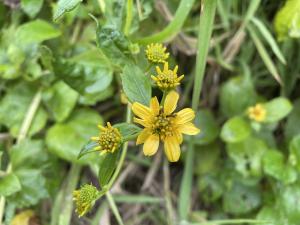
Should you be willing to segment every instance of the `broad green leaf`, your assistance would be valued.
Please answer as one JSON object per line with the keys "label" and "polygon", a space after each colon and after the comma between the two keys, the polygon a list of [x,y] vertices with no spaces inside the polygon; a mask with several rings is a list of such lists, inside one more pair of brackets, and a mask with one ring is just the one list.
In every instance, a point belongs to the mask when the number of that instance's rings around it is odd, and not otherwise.
{"label": "broad green leaf", "polygon": [[289,114],[287,118],[287,122],[285,128],[285,136],[288,140],[288,141],[292,139],[292,138],[298,134],[300,134],[300,125],[299,127],[300,121],[300,99],[299,99],[295,101],[293,105],[294,105],[293,109],[290,114]]}
{"label": "broad green leaf", "polygon": [[299,0],[286,0],[286,2],[284,6],[278,11],[275,17],[274,24],[277,35],[279,40],[283,40],[289,37],[299,38],[300,36],[300,4]]}
{"label": "broad green leaf", "polygon": [[98,143],[94,141],[90,141],[85,145],[84,145],[80,152],[78,156],[78,160],[79,159],[83,156],[90,153],[97,152],[97,151],[99,152],[98,150],[94,150],[96,149],[94,148],[98,146]]}
{"label": "broad green leaf", "polygon": [[46,153],[44,144],[42,140],[34,140],[26,139],[24,140],[18,144],[14,145],[11,149],[9,153],[10,155],[10,162],[11,160],[13,170],[17,170],[17,169],[26,167],[27,168],[40,168],[44,166],[47,162],[48,157]]}
{"label": "broad green leaf", "polygon": [[211,143],[218,137],[220,128],[219,127],[211,111],[207,110],[199,110],[196,115],[195,122],[196,125],[201,131],[196,137],[194,140],[196,144],[203,145],[205,145]]}
{"label": "broad green leaf", "polygon": [[149,106],[151,97],[151,83],[149,77],[144,74],[140,68],[134,65],[126,65],[121,76],[123,88],[126,95],[131,102],[138,102],[144,105]]}
{"label": "broad green leaf", "polygon": [[251,128],[249,123],[241,117],[234,117],[226,121],[226,122],[223,126],[221,132],[221,138],[226,142],[230,143],[234,143],[242,141],[247,138],[250,134],[251,132]]}
{"label": "broad green leaf", "polygon": [[21,185],[19,180],[17,176],[13,173],[9,173],[9,174],[2,176],[0,174],[0,196],[7,196],[11,195],[20,190],[21,190]]}
{"label": "broad green leaf", "polygon": [[53,14],[53,20],[56,21],[61,17],[67,12],[69,12],[73,10],[77,5],[79,5],[82,0],[58,0],[58,2]]}
{"label": "broad green leaf", "polygon": [[300,188],[299,183],[298,183],[288,186],[283,186],[283,188],[280,193],[279,198],[279,204],[280,208],[284,213],[285,217],[289,223],[290,224],[298,224],[300,220],[300,202],[298,201],[300,198]]}
{"label": "broad green leaf", "polygon": [[98,155],[90,154],[85,156],[78,160],[78,156],[81,150],[86,143],[90,138],[90,137],[98,135],[99,131],[96,124],[102,124],[103,121],[96,111],[89,109],[76,109],[71,115],[68,120],[63,123],[58,123],[48,129],[46,136],[46,143],[50,152],[61,158],[74,163],[89,164],[95,161],[98,157]]}
{"label": "broad green leaf", "polygon": [[44,1],[42,0],[21,0],[21,7],[27,15],[28,15],[32,18],[36,16],[38,14],[42,7]]}
{"label": "broad green leaf", "polygon": [[115,124],[114,127],[118,129],[119,129],[120,132],[122,136],[123,140],[125,140],[131,137],[136,135],[141,132],[142,129],[133,124],[129,123],[118,123],[120,124]]}
{"label": "broad green leaf", "polygon": [[91,96],[97,95],[103,92],[108,88],[112,81],[113,69],[110,62],[106,58],[98,49],[94,49],[87,51],[73,57],[68,60],[57,60],[55,63],[55,72],[56,76],[60,78],[72,88],[77,91],[84,96],[86,95]]}
{"label": "broad green leaf", "polygon": [[106,153],[104,158],[101,162],[99,166],[99,172],[98,176],[100,185],[103,189],[104,188],[106,184],[107,185],[116,167],[117,159],[118,159],[119,151],[115,151],[114,153]]}
{"label": "broad green leaf", "polygon": [[[279,210],[274,207],[264,206],[259,212],[257,216],[257,219],[262,220],[268,221],[268,222],[262,224],[267,225],[281,225],[285,224],[285,219],[282,214],[281,210]],[[288,225],[287,223],[286,225]]]}
{"label": "broad green leaf", "polygon": [[280,151],[276,150],[270,150],[265,153],[263,157],[263,167],[264,171],[267,175],[271,176],[280,181],[281,181],[286,184],[292,183],[296,181],[297,177],[297,173],[290,165],[286,165],[284,158],[284,156]]}
{"label": "broad green leaf", "polygon": [[272,49],[272,50],[279,60],[284,64],[286,64],[286,61],[277,44],[272,35],[266,27],[262,21],[257,18],[253,17],[251,20],[254,24],[259,30],[264,37],[265,39],[269,44]]}
{"label": "broad green leaf", "polygon": [[264,122],[268,122],[272,123],[273,122],[277,122],[287,116],[291,111],[293,107],[291,103],[288,99],[282,97],[278,97],[264,104],[264,106],[266,109],[266,117]]}
{"label": "broad green leaf", "polygon": [[221,89],[220,98],[221,111],[226,115],[224,116],[230,117],[243,113],[247,108],[248,107],[252,105],[256,102],[256,94],[251,80],[245,76],[238,76],[233,78],[232,78],[222,85]]}
{"label": "broad green leaf", "polygon": [[111,97],[115,94],[115,91],[112,85],[109,86],[109,87],[102,91],[95,93],[90,93],[92,94],[86,93],[83,95],[79,96],[79,103],[82,105],[94,105],[98,102],[104,101],[105,100]]}
{"label": "broad green leaf", "polygon": [[21,169],[17,171],[15,171],[15,173],[20,181],[22,189],[18,192],[8,197],[8,202],[14,202],[19,208],[28,207],[34,205],[36,205],[40,200],[48,197],[48,193],[46,187],[46,180],[41,171],[42,170],[32,169]]}
{"label": "broad green leaf", "polygon": [[221,148],[218,143],[214,143],[207,145],[195,146],[195,157],[196,161],[195,166],[195,173],[200,174],[198,175],[206,174],[219,168],[219,161],[221,152]]}
{"label": "broad green leaf", "polygon": [[296,166],[299,172],[300,170],[300,134],[299,134],[293,138],[290,142],[289,145],[290,157],[289,161],[290,160],[291,165]]}
{"label": "broad green leaf", "polygon": [[[35,94],[38,90],[38,88],[32,84],[21,82],[10,87],[7,92],[5,96],[1,99],[0,104],[0,123],[6,126],[14,137],[17,137],[19,130],[26,115],[28,109]],[[28,135],[31,136],[36,133],[43,129],[47,121],[47,115],[45,110],[40,106],[36,113],[29,130]]]}
{"label": "broad green leaf", "polygon": [[31,21],[21,25],[17,30],[16,33],[17,42],[21,44],[22,45],[24,45],[32,43],[40,43],[46,40],[52,39],[57,37],[61,35],[61,32],[48,22],[38,19],[37,20]]}
{"label": "broad green leaf", "polygon": [[69,87],[68,85],[61,81],[59,81],[52,85],[49,89],[44,92],[44,100],[48,109],[48,110],[56,121],[61,122],[65,120],[70,114],[74,108],[76,104],[78,97],[78,93]]}
{"label": "broad green leaf", "polygon": [[245,176],[249,176],[250,175],[256,177],[257,177],[261,176],[262,172],[262,158],[264,154],[268,151],[268,148],[266,144],[260,139],[252,137],[250,137],[245,140],[241,142],[227,144],[227,149],[226,147],[229,157],[235,162],[236,170],[238,171]]}
{"label": "broad green leaf", "polygon": [[223,205],[224,211],[231,214],[238,215],[248,213],[254,210],[260,206],[261,202],[261,194],[259,188],[256,186],[251,186],[236,182],[235,182],[231,185],[230,189],[225,192],[223,199]]}
{"label": "broad green leaf", "polygon": [[224,187],[221,182],[218,176],[214,175],[216,174],[207,173],[200,177],[199,176],[198,183],[198,189],[201,194],[202,197],[205,202],[209,203],[217,201],[223,195],[224,191]]}

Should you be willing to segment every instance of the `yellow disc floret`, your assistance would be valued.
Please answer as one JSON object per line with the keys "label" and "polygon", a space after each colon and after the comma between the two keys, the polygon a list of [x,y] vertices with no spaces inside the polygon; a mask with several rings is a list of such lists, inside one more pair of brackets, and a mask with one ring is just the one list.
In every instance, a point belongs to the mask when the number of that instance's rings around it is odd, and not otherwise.
{"label": "yellow disc floret", "polygon": [[145,127],[139,135],[136,144],[143,144],[143,151],[146,156],[150,156],[156,153],[158,149],[161,140],[164,144],[165,153],[169,161],[174,162],[178,161],[180,156],[180,145],[183,139],[182,134],[195,135],[201,131],[191,122],[194,119],[195,115],[194,111],[190,108],[186,108],[178,112],[174,112],[176,108],[179,97],[178,93],[171,91],[166,97],[162,108],[160,105],[156,97],[152,98],[150,102],[150,107],[145,106],[137,102],[133,103],[132,109],[136,116],[133,121]]}
{"label": "yellow disc floret", "polygon": [[118,129],[113,127],[109,122],[107,122],[107,126],[104,127],[100,125],[98,125],[98,127],[100,130],[99,136],[97,137],[92,137],[91,140],[95,141],[99,144],[97,145],[99,146],[95,147],[95,150],[99,150],[103,153],[109,152],[112,153],[117,149],[118,149],[121,143],[122,137]]}
{"label": "yellow disc floret", "polygon": [[248,117],[253,120],[255,120],[257,122],[263,122],[265,120],[266,116],[266,110],[263,106],[262,104],[256,104],[255,106],[249,107],[247,113],[248,113]]}
{"label": "yellow disc floret", "polygon": [[145,51],[147,58],[150,62],[155,63],[165,63],[169,56],[169,53],[166,52],[166,47],[165,47],[161,44],[157,43],[153,43],[149,45],[148,44]]}
{"label": "yellow disc floret", "polygon": [[174,66],[176,67],[172,70],[169,69],[169,66],[167,62],[165,63],[164,64],[164,68],[162,72],[160,68],[161,67],[156,66],[157,76],[152,75],[151,78],[155,81],[157,86],[162,90],[168,90],[173,89],[177,86],[180,85],[180,81],[184,78],[184,75],[182,75],[178,77],[177,73],[178,69],[178,66]]}
{"label": "yellow disc floret", "polygon": [[76,205],[76,211],[79,217],[81,217],[87,213],[91,208],[94,205],[95,199],[96,201],[99,195],[99,192],[96,187],[92,186],[94,185],[85,184],[78,190],[73,191],[73,200],[75,201]]}

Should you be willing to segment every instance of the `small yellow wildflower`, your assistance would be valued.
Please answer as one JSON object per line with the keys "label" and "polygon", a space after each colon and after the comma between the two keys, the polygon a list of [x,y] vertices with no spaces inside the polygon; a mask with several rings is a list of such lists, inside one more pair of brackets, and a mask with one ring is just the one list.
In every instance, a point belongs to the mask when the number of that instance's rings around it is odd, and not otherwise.
{"label": "small yellow wildflower", "polygon": [[77,213],[79,217],[81,217],[87,213],[92,207],[97,199],[99,195],[99,192],[96,187],[92,186],[94,185],[85,184],[78,190],[73,191],[73,200],[75,201],[76,205],[76,213]]}
{"label": "small yellow wildflower", "polygon": [[165,63],[169,56],[169,53],[166,53],[166,46],[165,48],[162,44],[156,43],[155,44],[151,43],[150,45],[147,45],[147,47],[145,51],[147,58],[150,62],[157,63]]}
{"label": "small yellow wildflower", "polygon": [[180,85],[180,81],[184,78],[184,75],[179,76],[179,78],[177,74],[178,68],[177,64],[174,69],[175,70],[170,70],[167,62],[165,62],[163,71],[161,71],[160,67],[157,66],[156,69],[158,75],[156,76],[151,75],[151,77],[156,83],[158,87],[162,90],[169,90],[174,88],[179,85]]}
{"label": "small yellow wildflower", "polygon": [[266,110],[263,106],[262,104],[256,104],[255,106],[251,107],[248,108],[248,116],[249,118],[258,122],[261,122],[265,120],[266,114]]}
{"label": "small yellow wildflower", "polygon": [[170,162],[177,162],[180,156],[180,145],[183,140],[182,134],[195,135],[201,131],[191,122],[194,119],[195,115],[194,111],[190,108],[186,108],[176,113],[174,111],[176,108],[179,96],[175,91],[171,91],[166,97],[163,107],[160,107],[157,97],[153,97],[150,102],[150,107],[145,106],[137,102],[133,103],[132,109],[135,115],[140,118],[134,118],[134,122],[138,123],[145,127],[138,137],[136,144],[140,144],[144,143],[143,147],[143,151],[146,156],[154,155],[158,149],[160,141],[164,142],[164,150],[167,157]]}
{"label": "small yellow wildflower", "polygon": [[109,122],[107,122],[107,126],[104,127],[100,125],[98,125],[98,127],[100,130],[99,136],[97,137],[92,137],[91,140],[95,141],[100,145],[98,146],[93,149],[98,150],[99,150],[103,153],[107,153],[108,152],[113,153],[119,147],[121,143],[122,137],[118,129],[113,127]]}

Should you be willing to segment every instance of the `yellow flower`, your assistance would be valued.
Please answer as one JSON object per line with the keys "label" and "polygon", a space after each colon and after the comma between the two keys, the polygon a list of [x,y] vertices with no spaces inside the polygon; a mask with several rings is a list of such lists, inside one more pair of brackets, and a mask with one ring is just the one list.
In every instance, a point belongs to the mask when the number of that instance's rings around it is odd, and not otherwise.
{"label": "yellow flower", "polygon": [[169,90],[174,88],[179,85],[180,85],[180,81],[184,78],[184,75],[179,76],[179,77],[177,76],[178,66],[176,65],[174,69],[175,70],[170,70],[167,62],[165,62],[163,71],[161,71],[160,67],[157,66],[156,69],[158,75],[156,76],[151,75],[151,77],[156,83],[158,87],[162,90]]}
{"label": "yellow flower", "polygon": [[73,191],[73,200],[75,201],[76,205],[76,213],[77,213],[79,217],[81,217],[87,213],[92,207],[97,199],[99,195],[99,192],[96,187],[92,186],[94,185],[85,184],[78,190]]}
{"label": "yellow flower", "polygon": [[99,146],[98,146],[93,149],[98,150],[99,150],[103,153],[107,153],[108,152],[112,153],[117,149],[118,149],[121,143],[122,137],[118,129],[113,127],[109,122],[107,122],[107,126],[105,127],[98,125],[98,127],[100,130],[99,136],[97,137],[93,137],[90,139],[97,142]]}
{"label": "yellow flower", "polygon": [[163,47],[163,45],[158,43],[153,44],[152,42],[149,46],[148,44],[147,47],[145,51],[147,58],[150,62],[157,63],[165,63],[169,56],[169,53],[166,53],[166,47]]}
{"label": "yellow flower", "polygon": [[179,96],[175,91],[171,91],[166,97],[163,107],[160,107],[159,103],[156,97],[153,97],[150,102],[150,107],[145,106],[137,102],[133,103],[132,109],[136,116],[133,121],[145,127],[138,137],[136,144],[140,144],[144,143],[143,147],[143,151],[146,156],[154,155],[158,149],[160,140],[164,143],[164,150],[167,157],[170,162],[177,162],[180,156],[180,145],[183,140],[182,134],[195,135],[201,131],[191,122],[194,119],[195,115],[194,111],[190,108],[186,108],[176,113],[174,111],[176,108]]}
{"label": "yellow flower", "polygon": [[256,104],[255,106],[251,107],[248,108],[248,116],[249,118],[258,122],[261,122],[265,120],[266,114],[266,110],[263,106],[262,104]]}

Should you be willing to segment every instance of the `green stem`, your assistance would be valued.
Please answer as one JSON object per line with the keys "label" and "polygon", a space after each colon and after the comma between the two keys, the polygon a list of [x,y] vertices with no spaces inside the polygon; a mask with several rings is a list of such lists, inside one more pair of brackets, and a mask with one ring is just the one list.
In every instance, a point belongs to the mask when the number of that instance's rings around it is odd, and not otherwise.
{"label": "green stem", "polygon": [[111,209],[113,212],[116,218],[119,225],[124,225],[124,223],[121,217],[115,202],[113,198],[113,197],[109,191],[107,191],[106,194],[105,194]]}
{"label": "green stem", "polygon": [[[217,0],[203,0],[203,10],[200,16],[200,21],[198,37],[198,46],[197,55],[196,70],[194,82],[194,86],[192,102],[192,107],[194,111],[197,111],[199,103],[200,96],[206,63],[206,60],[209,48],[209,41],[211,37],[213,28],[213,24],[215,13]],[[192,186],[193,169],[194,149],[194,138],[191,138],[188,147],[187,156],[185,162],[185,166],[180,190],[179,203],[179,214],[181,219],[186,221],[190,205],[190,197]]]}
{"label": "green stem", "polygon": [[196,223],[189,223],[186,225],[214,225],[235,224],[244,224],[242,223],[257,224],[270,223],[270,221],[266,221],[251,219],[228,219],[226,220],[214,220],[206,222]]}
{"label": "green stem", "polygon": [[67,185],[66,186],[64,190],[64,194],[61,202],[59,202],[60,210],[57,218],[54,217],[54,221],[57,221],[57,223],[53,223],[53,225],[68,225],[70,224],[73,208],[72,192],[75,190],[80,176],[81,167],[80,165],[72,164],[71,168],[69,172]]}
{"label": "green stem", "polygon": [[[26,136],[29,130],[35,115],[35,114],[37,111],[41,101],[41,97],[42,93],[41,89],[39,89],[33,98],[33,99],[28,109],[25,117],[22,123],[17,139],[16,144],[19,144]],[[0,225],[2,225],[2,219],[4,214],[5,202],[5,197],[1,197],[0,200]],[[12,165],[10,162],[7,167],[6,172],[7,174],[11,172],[12,170]]]}
{"label": "green stem", "polygon": [[127,37],[129,34],[129,33],[132,21],[132,16],[133,0],[127,0],[126,19],[124,29],[124,33]]}
{"label": "green stem", "polygon": [[136,41],[140,44],[146,44],[158,42],[161,42],[172,39],[180,30],[184,23],[188,15],[191,10],[195,0],[181,0],[180,4],[178,8],[172,21],[172,22],[169,23],[167,27],[162,30],[161,32],[155,34],[148,37],[143,38]]}

